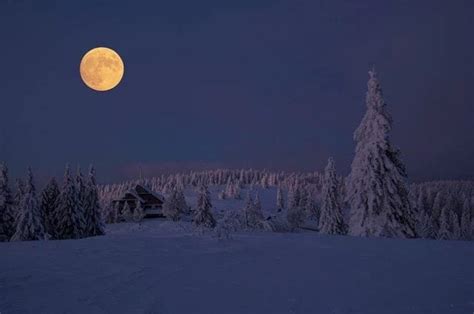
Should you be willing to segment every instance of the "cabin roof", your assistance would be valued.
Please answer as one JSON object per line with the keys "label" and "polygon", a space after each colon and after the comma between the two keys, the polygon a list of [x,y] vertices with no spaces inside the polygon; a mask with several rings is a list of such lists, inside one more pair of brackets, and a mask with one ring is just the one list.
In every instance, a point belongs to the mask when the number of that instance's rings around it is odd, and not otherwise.
{"label": "cabin roof", "polygon": [[138,200],[146,204],[153,204],[160,203],[160,204],[164,202],[164,198],[162,195],[153,192],[139,184],[138,183],[135,187],[125,192],[123,196],[119,199],[115,201],[134,200]]}

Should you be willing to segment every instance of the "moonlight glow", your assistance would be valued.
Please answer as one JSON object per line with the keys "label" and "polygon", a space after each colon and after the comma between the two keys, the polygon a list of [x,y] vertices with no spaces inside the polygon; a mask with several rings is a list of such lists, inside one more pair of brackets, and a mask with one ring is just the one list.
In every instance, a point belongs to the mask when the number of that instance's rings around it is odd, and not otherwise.
{"label": "moonlight glow", "polygon": [[99,91],[108,91],[118,85],[122,78],[124,73],[124,65],[122,60],[118,54],[112,49],[104,47],[97,47],[87,52],[83,57],[80,64],[80,75],[85,84],[92,89]]}

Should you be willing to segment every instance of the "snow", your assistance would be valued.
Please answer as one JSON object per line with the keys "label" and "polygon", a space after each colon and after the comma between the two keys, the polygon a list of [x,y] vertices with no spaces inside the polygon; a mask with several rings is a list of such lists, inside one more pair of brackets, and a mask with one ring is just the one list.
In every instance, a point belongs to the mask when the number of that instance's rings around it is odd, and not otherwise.
{"label": "snow", "polygon": [[0,312],[5,313],[255,313],[418,313],[472,313],[474,309],[474,247],[472,242],[452,241],[373,239],[342,236],[324,236],[314,232],[286,233],[282,234],[265,232],[233,234],[231,240],[218,240],[212,234],[196,235],[188,222],[175,223],[158,219],[149,219],[139,224],[127,223],[108,225],[106,236],[75,240],[67,240],[0,243]]}

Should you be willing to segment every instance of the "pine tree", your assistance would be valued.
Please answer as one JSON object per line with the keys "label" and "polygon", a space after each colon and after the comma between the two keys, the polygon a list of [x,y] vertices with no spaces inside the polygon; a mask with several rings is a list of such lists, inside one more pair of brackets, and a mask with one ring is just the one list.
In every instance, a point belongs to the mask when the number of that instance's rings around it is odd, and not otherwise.
{"label": "pine tree", "polygon": [[133,220],[133,214],[131,210],[131,208],[128,202],[126,201],[125,201],[123,206],[121,216],[123,221],[128,222],[132,222]]}
{"label": "pine tree", "polygon": [[420,189],[417,200],[416,201],[416,205],[418,209],[419,213],[424,212],[428,209],[426,207],[425,196],[422,189]]}
{"label": "pine tree", "polygon": [[456,240],[462,239],[461,238],[461,230],[460,228],[458,215],[453,211],[450,211],[450,222],[452,233],[451,239]]}
{"label": "pine tree", "polygon": [[441,192],[437,192],[433,202],[432,211],[432,216],[434,219],[436,223],[436,225],[439,229],[439,222],[443,205],[444,198]]}
{"label": "pine tree", "polygon": [[213,228],[216,226],[216,222],[212,214],[211,209],[212,207],[210,194],[208,190],[206,185],[201,184],[199,191],[197,202],[197,206],[194,215],[193,222],[196,226],[200,226],[209,228]]}
{"label": "pine tree", "polygon": [[346,234],[346,228],[341,211],[340,195],[338,189],[339,185],[336,173],[333,159],[329,158],[325,171],[322,195],[321,215],[319,221],[319,229],[321,233],[330,234]]}
{"label": "pine tree", "polygon": [[277,191],[277,196],[276,205],[279,212],[283,210],[285,207],[285,202],[282,190],[280,186],[278,186]]}
{"label": "pine tree", "polygon": [[140,201],[138,200],[137,200],[135,208],[133,214],[133,218],[135,222],[140,222],[144,219],[145,215],[145,211]]}
{"label": "pine tree", "polygon": [[[262,207],[259,194],[257,191],[255,194],[254,206],[254,210],[259,213],[262,213]],[[260,215],[263,217],[263,214]]]}
{"label": "pine tree", "polygon": [[307,190],[304,186],[301,186],[299,189],[299,193],[298,206],[302,208],[306,208],[307,203],[309,198],[309,194]]}
{"label": "pine tree", "polygon": [[82,215],[82,219],[80,220],[82,223],[79,227],[81,231],[82,236],[87,236],[87,223],[85,215],[85,210],[86,196],[87,198],[86,191],[86,187],[84,182],[84,178],[80,167],[78,167],[77,170],[76,179],[75,177],[76,185],[76,190],[75,188],[76,193],[77,207],[78,215]]}
{"label": "pine tree", "polygon": [[246,219],[246,225],[251,228],[256,229],[262,228],[262,224],[264,217],[262,212],[262,208],[258,192],[255,195],[255,200],[253,200],[249,191],[248,196],[246,201],[246,205],[244,209],[244,215]]}
{"label": "pine tree", "polygon": [[15,192],[13,196],[13,201],[14,207],[16,207],[18,209],[20,203],[25,193],[25,185],[22,179],[21,180],[20,178],[16,180],[16,188]]}
{"label": "pine tree", "polygon": [[82,237],[84,228],[84,218],[82,210],[79,205],[77,189],[76,183],[70,173],[69,165],[67,165],[65,171],[61,192],[58,199],[56,213],[57,211],[57,239],[77,239]]}
{"label": "pine tree", "polygon": [[117,223],[119,222],[120,214],[120,209],[119,202],[109,202],[106,207],[104,212],[105,220],[107,224]]}
{"label": "pine tree", "polygon": [[186,214],[186,215],[190,213],[190,209],[188,204],[187,204],[185,196],[182,187],[180,187],[176,189],[176,197],[177,205],[181,213]]}
{"label": "pine tree", "polygon": [[163,214],[168,218],[174,221],[178,221],[180,219],[181,211],[178,205],[177,193],[177,189],[173,189],[170,194],[168,198],[167,197],[163,205]]}
{"label": "pine tree", "polygon": [[59,187],[57,183],[55,178],[53,176],[50,180],[44,189],[41,196],[41,207],[44,217],[44,222],[45,230],[51,237],[56,238],[56,228],[57,220],[56,222],[57,212],[56,214],[57,203],[60,193]]}
{"label": "pine tree", "polygon": [[461,219],[461,238],[465,240],[469,240],[471,237],[471,213],[470,202],[468,198],[466,198],[463,205]]}
{"label": "pine tree", "polygon": [[16,228],[15,215],[15,208],[10,188],[9,187],[8,170],[7,166],[3,162],[0,165],[0,242],[3,234],[4,239],[9,239],[14,235]]}
{"label": "pine tree", "polygon": [[305,208],[306,216],[310,219],[319,223],[320,217],[320,210],[313,197],[311,195],[308,199],[308,201]]}
{"label": "pine tree", "polygon": [[84,190],[83,207],[84,211],[85,227],[85,236],[97,236],[105,234],[104,227],[103,219],[101,213],[101,207],[99,199],[97,185],[95,177],[95,170],[92,165],[89,170],[88,178],[85,185]]}
{"label": "pine tree", "polygon": [[227,181],[226,185],[223,191],[223,194],[221,199],[232,198],[233,198],[233,183],[232,185],[231,177],[229,177]]}
{"label": "pine tree", "polygon": [[434,223],[434,219],[425,211],[420,212],[419,224],[418,233],[420,237],[427,239],[432,239],[436,238],[436,232]]}
{"label": "pine tree", "polygon": [[292,228],[294,229],[301,226],[304,223],[305,219],[305,213],[304,209],[298,206],[294,206],[292,207],[287,209],[287,220],[291,227]]}
{"label": "pine tree", "polygon": [[240,184],[237,182],[232,185],[232,197],[235,199],[241,199],[241,191]]}
{"label": "pine tree", "polygon": [[441,211],[439,219],[439,229],[437,235],[437,239],[443,240],[447,240],[451,239],[450,222],[450,217],[449,213],[448,206],[444,206]]}
{"label": "pine tree", "polygon": [[44,220],[42,216],[40,205],[37,199],[31,168],[29,168],[28,171],[27,183],[24,195],[20,203],[18,216],[16,220],[16,230],[10,241],[19,241],[42,240],[46,239],[46,236],[43,223]]}
{"label": "pine tree", "polygon": [[250,189],[247,193],[247,195],[245,201],[245,205],[243,209],[243,214],[245,222],[245,224],[248,228],[250,225],[250,214],[252,211],[254,206],[254,202],[250,192]]}
{"label": "pine tree", "polygon": [[348,200],[351,206],[350,229],[350,234],[357,236],[378,236],[411,238],[416,236],[415,229],[415,220],[410,204],[406,182],[406,173],[405,168],[400,159],[400,152],[392,146],[389,136],[392,126],[392,120],[387,110],[382,95],[381,87],[374,71],[369,72],[368,90],[366,99],[367,111],[361,123],[355,132],[354,138],[357,143],[348,186]]}
{"label": "pine tree", "polygon": [[295,184],[290,185],[290,187],[288,193],[288,198],[287,200],[288,204],[287,208],[290,209],[294,209],[298,207],[300,203],[300,191],[298,182],[293,183]]}
{"label": "pine tree", "polygon": [[113,204],[112,205],[112,210],[110,218],[111,218],[112,223],[116,223],[120,222],[121,215],[120,214],[120,204],[121,203],[117,202]]}

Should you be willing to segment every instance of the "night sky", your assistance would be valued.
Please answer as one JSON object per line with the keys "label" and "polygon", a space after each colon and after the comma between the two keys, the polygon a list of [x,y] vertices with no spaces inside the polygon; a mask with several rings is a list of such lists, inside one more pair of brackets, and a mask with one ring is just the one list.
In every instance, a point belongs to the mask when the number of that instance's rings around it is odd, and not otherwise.
{"label": "night sky", "polygon": [[[394,121],[393,142],[400,147],[411,180],[474,178],[474,104],[472,93],[474,86],[474,0],[362,1],[309,0],[265,1],[253,0],[133,1],[87,0],[67,1],[0,0],[0,160],[5,160],[14,176],[22,175],[30,164],[39,178],[62,173],[65,163],[87,167],[89,163],[95,163],[101,181],[109,181],[138,175],[139,163],[148,174],[179,169],[227,167],[247,167],[289,170],[321,170],[329,156],[333,156],[340,174],[348,174],[355,146],[352,136],[364,113],[367,71],[375,64]],[[109,92],[96,92],[84,86],[79,74],[79,63],[84,53],[96,46],[109,46],[121,55],[125,64],[125,76],[118,87]]]}

